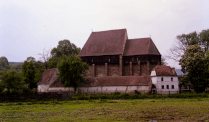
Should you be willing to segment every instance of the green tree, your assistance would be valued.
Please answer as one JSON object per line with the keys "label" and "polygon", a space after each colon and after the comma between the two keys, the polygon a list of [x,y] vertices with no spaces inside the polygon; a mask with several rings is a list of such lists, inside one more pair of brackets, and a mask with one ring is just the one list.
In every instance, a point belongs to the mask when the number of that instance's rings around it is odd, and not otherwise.
{"label": "green tree", "polygon": [[0,75],[1,75],[6,71],[10,69],[9,63],[6,57],[2,56],[1,58],[0,56]]}
{"label": "green tree", "polygon": [[49,69],[56,68],[58,63],[60,59],[59,57],[53,56],[55,57],[51,57],[46,63],[47,63],[47,68]]}
{"label": "green tree", "polygon": [[206,53],[206,55],[203,59],[204,63],[204,69],[205,67],[204,73],[205,71],[204,75],[207,81],[206,81],[208,84],[209,87],[209,49]]}
{"label": "green tree", "polygon": [[24,81],[28,84],[30,89],[37,88],[37,83],[39,82],[44,71],[45,70],[44,65],[43,63],[39,61],[37,63],[34,57],[28,57],[26,61],[24,62],[22,66],[22,70],[24,78]]}
{"label": "green tree", "polygon": [[54,56],[61,58],[63,56],[61,55],[66,55],[70,57],[72,53],[73,54],[78,54],[80,50],[80,48],[76,48],[78,47],[74,44],[69,42],[71,41],[67,40],[61,40],[63,41],[59,41],[57,48],[53,48],[51,52],[51,55]]}
{"label": "green tree", "polygon": [[209,29],[207,30],[201,30],[203,31],[199,34],[200,42],[202,44],[200,44],[202,47],[205,53],[208,51],[209,47]]}
{"label": "green tree", "polygon": [[69,87],[71,86],[75,88],[74,90],[76,91],[77,86],[78,88],[79,83],[84,82],[85,80],[82,75],[83,75],[87,72],[86,71],[89,67],[88,63],[82,62],[81,58],[76,56],[76,54],[73,54],[69,57],[65,55],[63,55],[61,60],[58,63],[58,68],[59,72],[58,77],[60,78],[61,82],[65,84],[65,87]]}
{"label": "green tree", "polygon": [[1,81],[1,85],[5,87],[3,88],[7,88],[8,92],[9,91],[13,90],[21,92],[20,91],[22,90],[24,82],[23,81],[22,73],[20,72],[16,72],[16,70],[10,70],[6,71],[3,75],[0,76]]}
{"label": "green tree", "polygon": [[187,75],[187,79],[191,81],[192,88],[197,92],[201,92],[205,91],[205,87],[206,88],[208,84],[206,79],[205,78],[205,73],[204,62],[203,60],[204,54],[199,45],[190,45],[186,50],[184,54],[180,60],[179,63],[181,65],[182,69],[181,69],[183,73],[188,73]]}
{"label": "green tree", "polygon": [[59,42],[57,47],[52,49],[51,52],[51,56],[52,56],[47,63],[48,64],[48,68],[56,68],[57,66],[58,61],[62,58],[62,55],[65,55],[70,57],[72,53],[73,54],[78,54],[80,52],[80,48],[79,48],[74,44],[72,43],[68,40],[63,40],[59,41]]}

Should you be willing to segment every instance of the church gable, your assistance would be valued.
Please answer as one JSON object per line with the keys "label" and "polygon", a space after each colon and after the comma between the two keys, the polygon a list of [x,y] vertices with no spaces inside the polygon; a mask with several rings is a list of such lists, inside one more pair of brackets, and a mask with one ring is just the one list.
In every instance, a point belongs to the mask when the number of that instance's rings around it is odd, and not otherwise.
{"label": "church gable", "polygon": [[138,39],[131,39],[127,40],[124,52],[124,56],[142,55],[162,55],[159,52],[151,39],[152,38],[142,38]]}
{"label": "church gable", "polygon": [[110,55],[122,55],[123,53],[124,48],[126,40],[127,40],[127,34],[126,29],[121,29],[119,30],[113,30],[97,32],[92,32],[90,36],[82,49],[78,55],[78,56],[82,57],[83,56],[93,56]]}

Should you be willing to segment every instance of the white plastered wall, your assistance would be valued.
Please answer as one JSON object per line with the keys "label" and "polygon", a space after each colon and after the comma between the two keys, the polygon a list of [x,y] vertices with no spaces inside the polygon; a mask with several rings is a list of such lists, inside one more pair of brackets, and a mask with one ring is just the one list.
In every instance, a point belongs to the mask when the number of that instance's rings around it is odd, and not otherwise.
{"label": "white plastered wall", "polygon": [[[152,85],[153,83],[156,87],[157,93],[160,94],[167,94],[171,93],[169,94],[174,94],[179,92],[179,84],[178,77],[174,76],[176,77],[168,76],[155,76],[153,77],[152,78]],[[164,89],[162,89],[162,85],[164,85]],[[174,89],[172,89],[172,85],[174,85]],[[167,84],[169,87],[169,89],[167,89]],[[161,81],[161,78],[163,78],[163,81]],[[171,78],[173,78],[173,81],[171,81]]]}
{"label": "white plastered wall", "polygon": [[[104,93],[108,94],[116,92],[121,92],[134,93],[135,91],[136,90],[141,93],[147,93],[149,92],[151,87],[149,86],[99,86],[97,87],[78,87],[77,90],[78,91],[85,93]],[[51,87],[50,86],[49,91],[53,92],[51,91],[74,91],[74,88],[70,87],[65,87],[67,88],[61,87]]]}

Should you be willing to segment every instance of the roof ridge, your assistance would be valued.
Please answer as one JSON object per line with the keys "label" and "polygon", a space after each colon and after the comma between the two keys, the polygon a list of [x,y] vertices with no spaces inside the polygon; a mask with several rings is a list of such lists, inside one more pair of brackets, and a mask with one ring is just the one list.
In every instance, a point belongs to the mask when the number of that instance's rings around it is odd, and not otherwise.
{"label": "roof ridge", "polygon": [[106,32],[111,31],[115,31],[126,30],[126,28],[122,29],[118,29],[110,30],[98,31],[94,31],[91,33],[93,33]]}
{"label": "roof ridge", "polygon": [[149,54],[150,46],[150,42],[151,38],[149,38],[149,42],[148,46],[149,44],[147,54]]}
{"label": "roof ridge", "polygon": [[154,43],[151,38],[150,38],[153,43],[154,46],[157,50],[160,55],[161,55],[158,49]]}
{"label": "roof ridge", "polygon": [[[127,30],[125,28],[125,33],[124,37],[125,37],[123,48],[122,53],[123,56],[124,54],[124,50],[125,52],[126,45],[128,38],[127,34]],[[126,38],[127,36],[127,40]]]}

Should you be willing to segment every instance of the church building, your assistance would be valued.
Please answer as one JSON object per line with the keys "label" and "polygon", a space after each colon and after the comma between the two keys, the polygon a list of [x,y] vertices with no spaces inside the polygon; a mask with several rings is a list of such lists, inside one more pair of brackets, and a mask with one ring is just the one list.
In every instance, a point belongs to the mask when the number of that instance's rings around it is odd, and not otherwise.
{"label": "church building", "polygon": [[82,58],[83,61],[89,63],[90,67],[86,75],[88,77],[93,77],[114,76],[139,76],[150,75],[151,71],[155,66],[160,65],[161,61],[161,55],[153,42],[151,38],[146,38],[128,39],[127,30],[125,29],[121,29],[119,30],[113,30],[96,32],[92,32],[90,36],[82,49],[78,55],[78,56]]}
{"label": "church building", "polygon": [[[156,66],[161,64],[161,55],[151,38],[144,38],[128,39],[127,29],[120,29],[116,30],[110,30],[106,31],[92,32],[86,42],[82,49],[78,55],[82,60],[83,62],[87,62],[89,64],[89,68],[84,76],[86,80],[86,83],[81,83],[77,89],[79,91],[87,93],[112,93],[117,92],[136,93],[148,93],[152,92],[152,85],[153,87],[151,76],[150,77],[151,72]],[[38,92],[66,91],[72,90],[73,92],[74,88],[72,87],[64,87],[64,84],[62,84],[56,74],[59,71],[56,69],[49,69],[44,72],[41,80],[38,84]]]}

